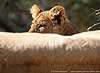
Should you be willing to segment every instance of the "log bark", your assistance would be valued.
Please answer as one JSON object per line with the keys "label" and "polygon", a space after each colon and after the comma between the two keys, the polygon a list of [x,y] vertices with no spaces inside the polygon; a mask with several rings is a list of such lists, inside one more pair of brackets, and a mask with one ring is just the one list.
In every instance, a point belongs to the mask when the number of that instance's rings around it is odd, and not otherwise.
{"label": "log bark", "polygon": [[79,70],[84,71],[84,70],[91,71],[89,70],[99,71],[100,69],[100,30],[98,31],[85,32],[77,34],[70,36],[64,36],[55,34],[51,34],[33,33],[16,33],[0,32],[0,73],[44,73],[62,71],[75,71]]}

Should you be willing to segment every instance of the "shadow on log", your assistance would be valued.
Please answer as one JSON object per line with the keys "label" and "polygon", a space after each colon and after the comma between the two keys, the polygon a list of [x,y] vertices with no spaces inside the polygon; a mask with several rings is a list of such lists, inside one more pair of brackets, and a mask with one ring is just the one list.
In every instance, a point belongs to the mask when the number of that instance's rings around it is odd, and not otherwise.
{"label": "shadow on log", "polygon": [[100,72],[100,31],[91,31],[89,32],[85,32],[78,34],[77,34],[70,36],[64,36],[55,34],[51,34],[33,33],[14,33],[0,32],[0,73],[46,73],[64,71],[68,72],[75,71],[96,71]]}

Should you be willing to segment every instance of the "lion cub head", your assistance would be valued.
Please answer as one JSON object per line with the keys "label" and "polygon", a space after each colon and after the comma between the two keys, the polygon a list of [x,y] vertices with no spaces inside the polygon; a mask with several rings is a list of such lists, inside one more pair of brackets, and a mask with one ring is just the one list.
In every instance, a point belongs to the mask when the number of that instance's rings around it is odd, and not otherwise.
{"label": "lion cub head", "polygon": [[30,9],[33,19],[31,27],[29,31],[30,32],[46,33],[53,33],[65,35],[71,35],[77,32],[73,29],[73,28],[68,19],[66,15],[65,10],[63,6],[59,6],[58,4],[58,6],[54,6],[54,7],[47,11],[42,11],[44,10],[40,9],[40,7],[36,5],[33,5],[31,9]]}

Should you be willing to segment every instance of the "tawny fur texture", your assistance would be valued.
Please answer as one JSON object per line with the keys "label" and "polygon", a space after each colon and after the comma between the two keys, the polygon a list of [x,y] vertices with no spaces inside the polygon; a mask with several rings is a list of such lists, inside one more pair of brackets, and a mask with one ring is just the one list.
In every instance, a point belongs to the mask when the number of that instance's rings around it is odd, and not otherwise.
{"label": "tawny fur texture", "polygon": [[83,33],[77,34],[70,36],[64,36],[56,34],[50,34],[32,33],[14,33],[0,32],[0,73],[49,73],[53,71],[72,71],[76,70],[85,71],[89,71],[96,70],[96,71],[100,70],[100,30],[98,31],[85,32]]}
{"label": "tawny fur texture", "polygon": [[31,7],[30,12],[32,14],[32,18],[35,18],[41,11],[42,13],[42,9],[37,5],[35,4]]}
{"label": "tawny fur texture", "polygon": [[31,9],[30,9],[32,16],[34,15],[36,17],[33,17],[33,21],[32,20],[31,29],[30,27],[29,32],[33,32],[46,33],[54,33],[64,35],[71,35],[77,33],[76,31],[72,26],[66,15],[64,7],[59,5],[55,6],[49,10],[47,11],[42,11],[39,6],[33,5]]}

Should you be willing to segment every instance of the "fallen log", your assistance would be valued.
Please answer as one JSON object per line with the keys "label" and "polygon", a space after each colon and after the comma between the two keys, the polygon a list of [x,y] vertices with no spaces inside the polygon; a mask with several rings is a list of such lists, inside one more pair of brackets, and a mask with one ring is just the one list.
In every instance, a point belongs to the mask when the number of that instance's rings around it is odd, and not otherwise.
{"label": "fallen log", "polygon": [[0,32],[0,73],[42,73],[46,72],[46,73],[50,72],[65,71],[84,70],[90,70],[99,71],[100,69],[100,31],[92,31],[90,32],[85,32],[77,34],[70,36],[64,36],[56,34],[51,34],[33,33],[16,33]]}

